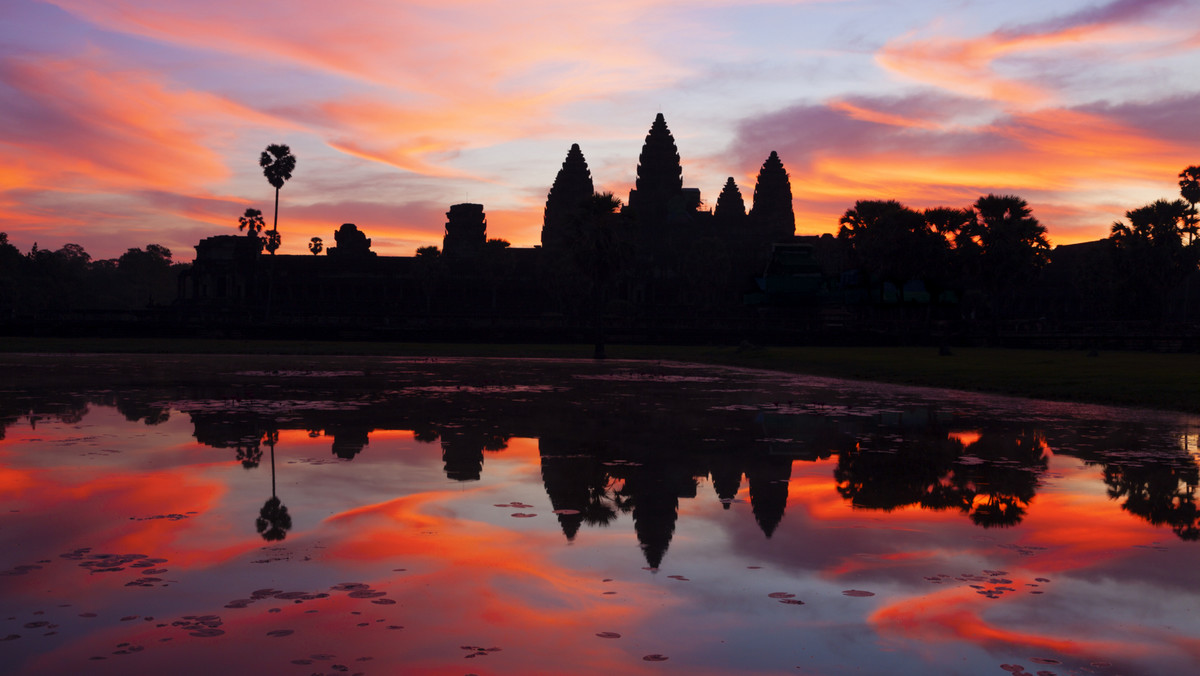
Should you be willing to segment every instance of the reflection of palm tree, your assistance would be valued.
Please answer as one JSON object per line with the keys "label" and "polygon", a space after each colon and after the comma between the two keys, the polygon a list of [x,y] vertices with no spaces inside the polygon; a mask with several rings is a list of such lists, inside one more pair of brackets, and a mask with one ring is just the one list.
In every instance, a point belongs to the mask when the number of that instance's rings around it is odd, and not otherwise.
{"label": "reflection of palm tree", "polygon": [[956,463],[951,482],[967,500],[971,521],[983,527],[1007,527],[1020,523],[1036,493],[1038,477],[1046,470],[1048,461],[1045,455],[1045,443],[1042,433],[1035,431],[1022,431],[1016,434],[986,432],[977,440],[966,447],[966,453],[986,461],[980,464]]}
{"label": "reflection of palm tree", "polygon": [[279,541],[285,538],[288,530],[292,528],[292,521],[287,509],[277,497],[273,496],[262,506],[259,516],[256,520],[256,528],[265,541]]}
{"label": "reflection of palm tree", "polygon": [[970,519],[974,523],[985,528],[998,527],[1009,527],[1021,522],[1026,510],[1020,500],[1016,497],[993,494],[987,494],[984,502],[974,505],[970,513]]}
{"label": "reflection of palm tree", "polygon": [[584,521],[590,526],[606,526],[617,518],[618,513],[629,513],[633,507],[630,497],[622,493],[623,481],[612,479],[606,474],[602,473],[592,479],[599,479],[599,484],[594,480],[589,482],[587,500],[583,512]]}
{"label": "reflection of palm tree", "polygon": [[273,430],[268,432],[264,439],[270,449],[272,486],[272,497],[265,502],[255,523],[256,529],[263,539],[269,541],[282,541],[292,526],[292,521],[287,509],[276,495],[276,487],[274,453],[274,448],[278,440],[278,431]]}
{"label": "reflection of palm tree", "polygon": [[1125,499],[1122,508],[1156,526],[1167,525],[1183,540],[1192,541],[1200,539],[1200,509],[1197,504],[1196,490],[1200,482],[1200,469],[1193,462],[1183,466],[1174,466],[1163,463],[1132,464],[1106,463],[1103,474],[1111,499]]}
{"label": "reflection of palm tree", "polygon": [[244,469],[252,469],[257,467],[261,461],[262,457],[262,449],[258,438],[239,440],[235,445],[236,459],[241,462]]}

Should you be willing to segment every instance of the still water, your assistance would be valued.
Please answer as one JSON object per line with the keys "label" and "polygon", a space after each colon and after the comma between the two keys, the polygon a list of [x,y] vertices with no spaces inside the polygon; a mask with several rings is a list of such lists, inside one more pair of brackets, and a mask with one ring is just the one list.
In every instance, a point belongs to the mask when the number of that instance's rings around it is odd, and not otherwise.
{"label": "still water", "polygon": [[1046,402],[678,363],[449,359],[9,356],[0,390],[0,672],[16,674],[270,673],[277,674],[1183,674],[1200,664],[1200,517],[1197,511],[1197,419],[1180,414]]}

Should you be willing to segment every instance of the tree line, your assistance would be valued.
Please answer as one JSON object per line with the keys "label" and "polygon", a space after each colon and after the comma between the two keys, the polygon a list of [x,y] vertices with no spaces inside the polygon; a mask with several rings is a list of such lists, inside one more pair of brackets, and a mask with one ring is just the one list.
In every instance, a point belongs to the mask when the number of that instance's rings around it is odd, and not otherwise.
{"label": "tree line", "polygon": [[1014,195],[985,195],[967,208],[940,207],[916,210],[894,200],[860,200],[840,217],[837,238],[846,257],[843,269],[860,274],[845,281],[867,290],[876,305],[892,300],[903,306],[903,287],[921,281],[929,297],[929,309],[950,298],[961,316],[1002,320],[1029,314],[1037,299],[1030,295],[1052,293],[1073,299],[1077,314],[1112,320],[1169,320],[1186,318],[1192,310],[1178,299],[1186,279],[1197,271],[1200,260],[1197,207],[1200,202],[1200,167],[1190,166],[1179,174],[1180,199],[1163,199],[1125,212],[1126,220],[1112,224],[1109,237],[1068,263],[1067,256],[1055,251],[1055,264],[1064,261],[1055,280],[1043,274],[1053,258],[1046,229],[1033,215],[1028,202]]}
{"label": "tree line", "polygon": [[56,250],[38,248],[36,243],[24,254],[8,241],[7,233],[0,232],[0,320],[19,321],[56,320],[76,312],[91,310],[128,311],[172,304],[177,296],[177,274],[189,265],[173,262],[172,253],[167,247],[151,243],[144,248],[130,248],[118,258],[95,260],[80,244],[69,243]]}

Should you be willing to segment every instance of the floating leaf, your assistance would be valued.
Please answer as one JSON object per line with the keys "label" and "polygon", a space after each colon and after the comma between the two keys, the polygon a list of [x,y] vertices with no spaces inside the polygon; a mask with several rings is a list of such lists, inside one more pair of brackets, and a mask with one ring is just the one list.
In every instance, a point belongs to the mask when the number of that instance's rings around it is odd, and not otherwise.
{"label": "floating leaf", "polygon": [[370,588],[369,585],[362,583],[340,583],[331,587],[331,590],[338,591],[347,591],[366,590]]}

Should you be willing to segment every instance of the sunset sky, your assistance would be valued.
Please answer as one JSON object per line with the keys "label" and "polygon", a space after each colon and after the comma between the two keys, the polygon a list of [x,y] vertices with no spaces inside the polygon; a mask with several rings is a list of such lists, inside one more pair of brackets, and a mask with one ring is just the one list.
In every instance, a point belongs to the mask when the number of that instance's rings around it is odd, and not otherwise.
{"label": "sunset sky", "polygon": [[774,149],[790,173],[799,235],[835,232],[838,216],[859,199],[896,199],[912,207],[965,206],[989,192],[1025,197],[1055,245],[1101,238],[1124,212],[1159,198],[1177,198],[1177,173],[1200,160],[1200,4],[1194,0],[1037,1],[731,0],[436,0],[205,0],[4,0],[0,5],[0,227],[22,251],[80,243],[96,258],[116,257],[127,248],[159,242],[189,261],[199,238],[237,232],[237,217],[248,207],[261,208],[270,222],[274,193],[256,162],[266,144],[288,143],[299,161],[280,195],[281,253],[302,253],[313,235],[331,244],[338,224],[355,222],[380,254],[411,255],[417,246],[440,244],[448,206],[472,201],[485,205],[490,235],[527,247],[538,243],[546,194],[572,142],[580,144],[598,188],[628,198],[643,140],[657,112],[663,113],[681,151],[685,186],[699,188],[709,206],[732,175],[749,203],[757,170]]}

